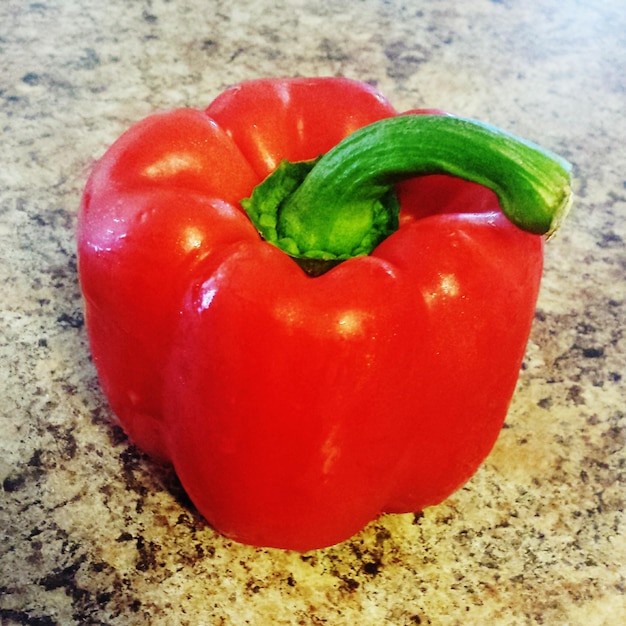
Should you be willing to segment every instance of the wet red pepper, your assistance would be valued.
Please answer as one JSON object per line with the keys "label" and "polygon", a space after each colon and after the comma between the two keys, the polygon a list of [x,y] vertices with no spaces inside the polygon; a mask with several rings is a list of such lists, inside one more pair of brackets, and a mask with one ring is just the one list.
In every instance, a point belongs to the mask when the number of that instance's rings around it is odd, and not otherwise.
{"label": "wet red pepper", "polygon": [[[105,394],[131,440],[149,454],[172,463],[193,503],[218,531],[245,543],[305,550],[330,545],[350,537],[380,513],[416,511],[439,502],[468,480],[490,451],[500,431],[517,380],[534,313],[542,269],[543,234],[556,228],[568,202],[567,164],[507,135],[504,166],[491,152],[502,137],[494,130],[471,122],[429,114],[402,116],[372,87],[344,79],[255,80],[227,90],[204,111],[184,109],[153,115],[128,130],[96,164],[83,195],[78,228],[79,269],[91,350]],[[255,209],[257,196],[275,196],[259,185],[286,160],[297,164],[327,153],[317,164],[305,164],[307,183],[297,182],[299,201],[277,199],[279,218]],[[375,150],[380,141],[413,140],[425,147],[406,168],[397,159],[410,148]],[[515,149],[540,161],[522,166]],[[309,196],[322,197],[321,206],[305,207]],[[310,276],[310,256],[323,265]],[[433,160],[421,153],[440,150],[444,152]],[[365,224],[364,231],[346,233],[354,224]],[[343,251],[338,233],[352,242]]]}

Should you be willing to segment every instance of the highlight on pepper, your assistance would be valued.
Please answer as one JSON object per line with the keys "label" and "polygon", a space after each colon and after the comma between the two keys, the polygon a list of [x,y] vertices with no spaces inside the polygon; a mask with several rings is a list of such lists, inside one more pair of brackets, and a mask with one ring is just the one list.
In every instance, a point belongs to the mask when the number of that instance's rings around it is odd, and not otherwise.
{"label": "highlight on pepper", "polygon": [[415,512],[443,501],[471,477],[494,446],[513,395],[532,324],[542,271],[544,242],[559,227],[571,204],[571,166],[559,156],[488,124],[431,111],[400,113],[370,85],[342,77],[250,80],[226,90],[203,110],[185,108],[154,114],[127,130],[94,165],[81,200],[77,230],[79,270],[90,347],[103,392],[130,440],[154,458],[172,465],[196,508],[218,532],[242,543],[305,551],[346,541],[382,513]]}

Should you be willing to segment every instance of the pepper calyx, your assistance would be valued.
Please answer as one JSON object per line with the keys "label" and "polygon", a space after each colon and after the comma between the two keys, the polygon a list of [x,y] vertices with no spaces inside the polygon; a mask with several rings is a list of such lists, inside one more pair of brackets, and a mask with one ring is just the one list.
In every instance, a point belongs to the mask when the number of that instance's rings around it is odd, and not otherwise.
{"label": "pepper calyx", "polygon": [[[276,169],[254,189],[251,196],[242,200],[241,204],[263,238],[296,259],[326,261],[326,267],[346,259],[367,254],[398,228],[399,204],[393,186],[365,202],[361,199],[353,203],[347,202],[340,205],[334,205],[332,215],[325,211],[310,212],[306,225],[301,224],[297,212],[284,210],[293,197],[323,156],[312,160],[292,162],[284,159]],[[307,267],[313,267],[316,263],[302,263]],[[319,235],[320,231],[324,233],[323,241]]]}

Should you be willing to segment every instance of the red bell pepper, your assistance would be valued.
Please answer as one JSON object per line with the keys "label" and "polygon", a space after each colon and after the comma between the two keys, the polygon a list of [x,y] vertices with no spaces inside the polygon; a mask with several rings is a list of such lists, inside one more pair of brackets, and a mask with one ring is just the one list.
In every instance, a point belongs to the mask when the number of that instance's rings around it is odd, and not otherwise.
{"label": "red bell pepper", "polygon": [[370,86],[342,78],[249,81],[226,91],[204,110],[181,109],[153,115],[128,130],[96,164],[83,194],[78,227],[79,270],[92,353],[105,394],[131,440],[149,454],[172,463],[192,501],[217,530],[241,542],[302,550],[330,545],[350,537],[380,513],[416,511],[439,502],[470,478],[492,447],[501,428],[515,386],[533,318],[542,269],[544,235],[553,231],[569,206],[569,169],[561,159],[489,126],[450,116],[414,113],[401,115]]}

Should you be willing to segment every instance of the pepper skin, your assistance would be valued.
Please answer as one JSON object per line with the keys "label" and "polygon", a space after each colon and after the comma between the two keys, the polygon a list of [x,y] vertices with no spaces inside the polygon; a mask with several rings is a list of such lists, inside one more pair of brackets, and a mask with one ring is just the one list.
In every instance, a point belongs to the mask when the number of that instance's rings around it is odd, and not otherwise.
{"label": "pepper skin", "polygon": [[279,79],[246,82],[223,93],[205,111],[181,109],[151,116],[128,130],[95,165],[82,198],[78,226],[79,269],[90,345],[103,390],[130,439],[151,456],[172,463],[194,505],[218,531],[240,542],[306,551],[344,541],[383,512],[413,512],[442,501],[470,478],[492,448],[500,430],[517,380],[533,318],[542,270],[543,237],[517,228],[502,214],[496,195],[481,185],[442,175],[423,176],[399,184],[400,226],[368,255],[347,259],[319,277],[308,277],[289,255],[262,239],[239,203],[283,161],[316,159],[358,128],[399,113],[368,85],[344,79]]}

